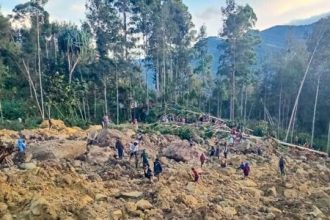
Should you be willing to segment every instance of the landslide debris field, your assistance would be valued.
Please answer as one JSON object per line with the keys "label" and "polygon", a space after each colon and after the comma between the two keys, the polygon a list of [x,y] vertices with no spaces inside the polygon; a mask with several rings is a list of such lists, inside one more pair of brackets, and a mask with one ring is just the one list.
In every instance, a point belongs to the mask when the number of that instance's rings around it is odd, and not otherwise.
{"label": "landslide debris field", "polygon": [[[159,155],[164,171],[159,181],[155,180],[151,183],[143,178],[142,159],[139,170],[135,169],[134,160],[129,161],[126,152],[124,160],[119,161],[114,158],[116,138],[120,138],[128,151],[128,143],[134,141],[137,132],[128,126],[122,126],[119,131],[114,129],[102,130],[99,126],[94,126],[85,131],[78,128],[67,128],[61,121],[54,121],[52,130],[48,130],[46,122],[38,129],[21,131],[27,141],[27,163],[8,167],[4,164],[0,171],[0,219],[118,219],[258,219],[330,219],[330,160],[307,151],[286,148],[279,146],[271,139],[266,140],[251,138],[231,148],[227,168],[220,168],[218,158],[209,159],[205,165],[200,184],[193,183],[190,174],[191,168],[199,166],[199,154],[208,150],[201,137],[193,136],[198,143],[191,148],[187,141],[171,135],[162,135],[156,132],[143,134],[143,140],[139,148],[148,151],[150,164]],[[19,133],[7,130],[0,130],[0,137],[4,145],[14,143]],[[283,180],[278,172],[278,160],[280,155],[284,155],[287,162],[287,176]],[[236,169],[242,161],[249,161],[251,172],[249,179],[242,179],[242,172]],[[97,144],[91,146],[86,154],[87,137],[96,137]],[[259,156],[255,153],[258,145],[262,148],[263,155]],[[210,138],[208,144],[213,145],[216,138]]]}

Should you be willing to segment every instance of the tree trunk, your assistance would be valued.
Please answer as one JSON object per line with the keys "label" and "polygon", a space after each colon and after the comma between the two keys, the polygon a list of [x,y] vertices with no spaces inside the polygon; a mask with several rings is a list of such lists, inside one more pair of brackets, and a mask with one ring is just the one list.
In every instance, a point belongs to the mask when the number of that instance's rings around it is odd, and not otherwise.
{"label": "tree trunk", "polygon": [[281,111],[282,95],[282,84],[280,88],[279,100],[278,115],[278,120],[277,135],[279,139],[280,136],[280,132],[281,116]]}
{"label": "tree trunk", "polygon": [[245,94],[244,109],[244,123],[246,123],[246,119],[247,109],[247,104],[248,90],[246,86],[245,88]]}
{"label": "tree trunk", "polygon": [[104,81],[104,103],[105,111],[105,115],[108,115],[108,110],[107,95],[107,79],[105,76]]}
{"label": "tree trunk", "polygon": [[321,76],[321,74],[319,74],[317,83],[317,87],[315,96],[315,100],[313,114],[312,130],[311,143],[311,147],[313,147],[314,141],[315,124],[316,115],[317,105],[319,92],[319,88]]}
{"label": "tree trunk", "polygon": [[117,63],[116,66],[116,71],[115,69],[116,75],[116,123],[118,126],[119,122],[119,91],[118,78],[118,74]]}
{"label": "tree trunk", "polygon": [[290,119],[289,124],[286,135],[285,141],[287,142],[288,137],[290,132],[294,117],[294,116],[296,113],[299,102],[300,95],[304,84],[305,80],[310,68],[312,62],[315,54],[318,48],[320,42],[323,37],[324,33],[325,32],[323,32],[320,37],[316,44],[316,45],[310,58],[304,75],[300,85],[296,99],[294,105]]}
{"label": "tree trunk", "polygon": [[44,102],[43,91],[42,77],[41,68],[41,57],[40,52],[41,54],[40,41],[40,35],[39,20],[39,16],[37,12],[37,14],[37,47],[38,65],[39,82],[41,103],[41,109],[42,113],[41,114],[43,121],[45,118]]}
{"label": "tree trunk", "polygon": [[2,107],[1,101],[0,103],[0,116],[2,124],[4,120],[4,119]]}

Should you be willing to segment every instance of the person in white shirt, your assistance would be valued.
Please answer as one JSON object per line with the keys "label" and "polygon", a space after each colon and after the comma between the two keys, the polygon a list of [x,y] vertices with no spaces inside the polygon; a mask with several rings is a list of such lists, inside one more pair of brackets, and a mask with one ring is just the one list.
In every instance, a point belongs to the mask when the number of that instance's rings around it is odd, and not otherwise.
{"label": "person in white shirt", "polygon": [[133,156],[137,157],[138,149],[139,151],[139,146],[137,140],[136,142],[135,140],[133,144],[130,144],[130,160]]}

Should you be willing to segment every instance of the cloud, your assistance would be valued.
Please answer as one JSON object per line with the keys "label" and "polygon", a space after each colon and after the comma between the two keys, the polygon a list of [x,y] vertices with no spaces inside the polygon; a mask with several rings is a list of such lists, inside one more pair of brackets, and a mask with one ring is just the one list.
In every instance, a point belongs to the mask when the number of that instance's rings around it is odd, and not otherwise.
{"label": "cloud", "polygon": [[193,14],[193,21],[196,26],[196,29],[199,29],[202,25],[206,25],[207,27],[207,34],[210,35],[215,36],[213,35],[218,35],[219,30],[221,26],[221,11],[219,6],[219,8],[213,7],[208,7],[202,11],[198,11],[194,13]]}

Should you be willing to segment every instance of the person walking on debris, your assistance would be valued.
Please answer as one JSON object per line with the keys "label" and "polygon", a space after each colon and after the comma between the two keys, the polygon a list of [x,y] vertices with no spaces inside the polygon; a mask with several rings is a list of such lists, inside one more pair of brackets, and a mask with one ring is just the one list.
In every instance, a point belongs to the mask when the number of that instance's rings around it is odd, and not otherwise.
{"label": "person walking on debris", "polygon": [[240,166],[237,168],[243,170],[243,177],[246,178],[248,177],[250,172],[250,168],[248,162],[244,163],[243,161]]}
{"label": "person walking on debris", "polygon": [[281,156],[279,160],[279,167],[281,175],[284,176],[285,174],[285,167],[286,163],[283,156]]}
{"label": "person walking on debris", "polygon": [[124,147],[122,143],[118,137],[116,143],[116,144],[115,146],[117,150],[118,154],[118,158],[121,159],[123,158],[124,154]]}
{"label": "person walking on debris", "polygon": [[192,176],[194,180],[194,182],[198,183],[200,176],[196,169],[194,168],[192,168]]}
{"label": "person walking on debris", "polygon": [[109,119],[108,115],[104,115],[102,119],[102,128],[107,129],[109,125]]}
{"label": "person walking on debris", "polygon": [[200,157],[201,166],[202,168],[205,162],[206,158],[203,152]]}
{"label": "person walking on debris", "polygon": [[215,155],[219,160],[220,158],[220,148],[218,145],[215,150]]}
{"label": "person walking on debris", "polygon": [[227,166],[227,160],[223,158],[220,163],[220,165],[222,168],[226,168]]}
{"label": "person walking on debris", "polygon": [[138,142],[136,141],[135,140],[133,144],[130,144],[130,160],[133,156],[137,156],[137,153],[139,149]]}
{"label": "person walking on debris", "polygon": [[18,161],[23,162],[25,157],[26,145],[26,143],[23,135],[22,134],[18,135],[20,136],[18,140],[17,141],[17,145],[18,153],[17,155]]}
{"label": "person walking on debris", "polygon": [[145,177],[149,179],[149,181],[152,181],[152,175],[153,177],[152,172],[149,166],[149,165],[144,168],[144,173]]}
{"label": "person walking on debris", "polygon": [[162,169],[161,162],[160,164],[159,158],[155,158],[157,159],[154,161],[154,174],[157,178],[159,182],[160,173],[161,174],[163,170]]}
{"label": "person walking on debris", "polygon": [[143,167],[144,168],[148,166],[149,168],[148,155],[149,154],[147,154],[145,149],[144,149],[141,155],[142,159]]}
{"label": "person walking on debris", "polygon": [[210,157],[211,157],[215,156],[215,150],[214,146],[211,146],[210,153]]}
{"label": "person walking on debris", "polygon": [[227,159],[228,153],[228,149],[227,142],[225,142],[224,145],[224,158]]}

